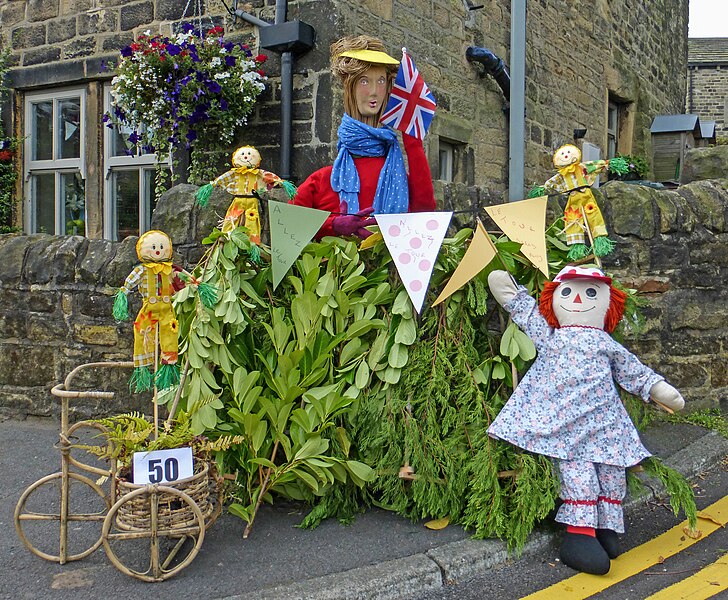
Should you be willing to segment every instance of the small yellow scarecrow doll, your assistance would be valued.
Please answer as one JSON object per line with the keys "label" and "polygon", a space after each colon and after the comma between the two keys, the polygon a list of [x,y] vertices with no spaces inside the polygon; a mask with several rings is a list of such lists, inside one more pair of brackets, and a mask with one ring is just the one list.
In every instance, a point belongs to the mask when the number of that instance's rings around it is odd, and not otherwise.
{"label": "small yellow scarecrow doll", "polygon": [[229,207],[220,225],[221,232],[229,233],[242,224],[247,229],[251,243],[255,245],[259,244],[261,231],[259,209],[257,194],[258,190],[267,191],[276,186],[283,187],[290,199],[295,196],[296,188],[292,183],[284,180],[274,173],[264,170],[260,168],[261,157],[256,148],[249,146],[239,147],[233,154],[232,159],[233,168],[220,176],[209,184],[201,188],[196,196],[199,204],[203,207],[207,205],[213,187],[222,188],[235,197]]}
{"label": "small yellow scarecrow doll", "polygon": [[[545,192],[568,194],[568,200],[564,212],[564,219],[566,242],[570,247],[568,255],[569,260],[577,260],[588,255],[587,241],[593,237],[593,255],[600,257],[610,253],[614,247],[614,242],[607,237],[607,231],[603,217],[591,189],[600,173],[607,169],[619,173],[627,165],[622,165],[623,159],[601,160],[581,164],[581,152],[576,146],[568,144],[558,148],[553,157],[553,163],[558,172],[544,184]],[[587,227],[591,235],[587,237]]]}
{"label": "small yellow scarecrow doll", "polygon": [[[137,256],[141,262],[128,276],[116,295],[112,314],[118,322],[128,319],[128,294],[137,287],[143,301],[134,323],[134,351],[133,355],[134,369],[129,386],[136,392],[150,390],[154,384],[160,389],[165,389],[179,383],[178,352],[178,325],[172,304],[172,296],[189,281],[196,286],[201,300],[208,307],[216,302],[216,292],[207,284],[202,284],[184,270],[172,264],[172,242],[167,234],[158,230],[151,230],[141,235],[136,244]],[[161,366],[153,373],[148,367],[154,367],[157,344],[159,346]]]}

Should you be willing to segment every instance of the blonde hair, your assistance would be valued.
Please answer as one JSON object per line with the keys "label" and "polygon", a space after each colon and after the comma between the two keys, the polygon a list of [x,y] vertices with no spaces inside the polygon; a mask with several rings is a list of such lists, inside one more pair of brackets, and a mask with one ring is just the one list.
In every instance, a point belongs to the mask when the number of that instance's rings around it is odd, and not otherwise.
{"label": "blonde hair", "polygon": [[394,78],[398,70],[398,65],[373,63],[354,58],[341,56],[343,52],[354,50],[369,50],[387,52],[381,39],[366,35],[343,37],[330,46],[331,58],[331,70],[342,82],[344,90],[344,110],[349,116],[377,128],[381,116],[386,106],[386,102],[383,103],[378,115],[374,117],[363,117],[356,106],[355,85],[362,75],[373,65],[384,67],[387,75],[387,94],[391,91]]}

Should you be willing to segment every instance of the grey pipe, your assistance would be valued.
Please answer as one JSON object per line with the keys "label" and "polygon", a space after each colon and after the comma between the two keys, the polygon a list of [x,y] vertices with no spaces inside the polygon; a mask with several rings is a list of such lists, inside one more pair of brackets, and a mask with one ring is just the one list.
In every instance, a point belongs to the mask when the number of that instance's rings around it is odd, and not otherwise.
{"label": "grey pipe", "polygon": [[511,0],[511,83],[510,87],[511,97],[509,128],[509,201],[515,201],[524,199],[525,125],[525,55],[526,33],[526,0]]}
{"label": "grey pipe", "polygon": [[[280,177],[287,180],[291,178],[292,119],[293,72],[293,55],[291,51],[281,53],[281,92],[280,167],[279,173]],[[287,12],[288,0],[276,0],[275,24],[285,23],[287,19]]]}

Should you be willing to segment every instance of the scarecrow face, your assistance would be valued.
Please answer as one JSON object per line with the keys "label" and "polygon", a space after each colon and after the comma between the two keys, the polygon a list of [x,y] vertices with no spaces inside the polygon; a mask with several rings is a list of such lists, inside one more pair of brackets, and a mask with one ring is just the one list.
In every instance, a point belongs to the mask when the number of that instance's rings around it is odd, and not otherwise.
{"label": "scarecrow face", "polygon": [[143,235],[139,240],[137,247],[138,258],[143,262],[161,262],[170,260],[172,257],[172,244],[170,239],[164,232],[153,230]]}
{"label": "scarecrow face", "polygon": [[577,278],[563,281],[556,289],[553,296],[552,307],[561,327],[572,325],[594,327],[600,329],[604,328],[605,319],[610,303],[610,285],[592,278]]}
{"label": "scarecrow face", "polygon": [[235,167],[241,167],[254,168],[259,166],[262,158],[256,148],[245,146],[236,150],[231,161]]}
{"label": "scarecrow face", "polygon": [[374,117],[378,116],[383,104],[387,97],[388,91],[388,85],[387,72],[384,66],[372,65],[356,80],[354,88],[356,105],[359,112],[363,117]]}
{"label": "scarecrow face", "polygon": [[570,145],[564,145],[555,152],[553,159],[554,166],[557,168],[568,166],[581,161],[581,152],[576,146]]}

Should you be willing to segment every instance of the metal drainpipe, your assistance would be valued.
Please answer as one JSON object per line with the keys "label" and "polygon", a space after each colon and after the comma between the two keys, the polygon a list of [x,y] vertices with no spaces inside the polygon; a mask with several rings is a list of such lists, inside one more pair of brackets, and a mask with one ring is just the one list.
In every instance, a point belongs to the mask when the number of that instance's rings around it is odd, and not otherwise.
{"label": "metal drainpipe", "polygon": [[516,201],[524,198],[525,127],[525,58],[526,24],[526,0],[511,0],[511,49],[510,72],[511,77],[510,94],[509,145],[509,201]]}
{"label": "metal drainpipe", "polygon": [[[293,73],[293,55],[291,51],[281,53],[281,102],[280,155],[280,177],[287,180],[291,178],[292,115]],[[286,22],[288,0],[276,0],[275,24],[281,24]]]}

